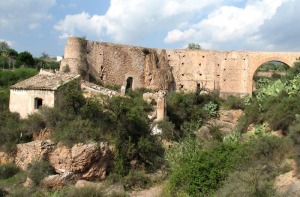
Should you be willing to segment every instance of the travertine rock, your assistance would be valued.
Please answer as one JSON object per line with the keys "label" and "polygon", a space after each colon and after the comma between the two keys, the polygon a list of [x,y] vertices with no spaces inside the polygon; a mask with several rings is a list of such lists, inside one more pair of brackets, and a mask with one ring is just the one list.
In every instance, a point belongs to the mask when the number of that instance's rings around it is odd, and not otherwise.
{"label": "travertine rock", "polygon": [[39,141],[40,140],[36,141],[35,141],[23,144],[17,144],[17,148],[15,160],[16,165],[23,170],[25,170],[27,168],[28,164],[30,164],[42,158],[46,158],[51,151],[55,148],[55,144],[49,140]]}
{"label": "travertine rock", "polygon": [[68,171],[73,172],[82,176],[82,179],[89,180],[95,180],[93,179],[101,180],[105,178],[107,171],[111,168],[113,159],[113,155],[108,146],[108,143],[102,142],[99,147],[96,143],[90,144],[76,144],[71,148],[63,147],[65,146],[59,147],[53,151],[49,157],[49,161],[54,168],[57,173],[62,173]]}
{"label": "travertine rock", "polygon": [[74,174],[75,173],[70,172],[66,172],[62,174],[52,175],[51,175],[47,177],[42,180],[42,184],[47,187],[54,188],[61,188],[68,185],[76,183],[79,178],[79,177]]}
{"label": "travertine rock", "polygon": [[295,176],[295,172],[294,171],[290,171],[290,172],[283,174],[277,177],[276,177],[275,181],[274,186],[276,190],[280,195],[280,196],[299,197],[300,193],[300,180]]}
{"label": "travertine rock", "polygon": [[14,158],[10,156],[6,153],[4,152],[0,152],[0,164],[3,164],[10,163],[14,162]]}

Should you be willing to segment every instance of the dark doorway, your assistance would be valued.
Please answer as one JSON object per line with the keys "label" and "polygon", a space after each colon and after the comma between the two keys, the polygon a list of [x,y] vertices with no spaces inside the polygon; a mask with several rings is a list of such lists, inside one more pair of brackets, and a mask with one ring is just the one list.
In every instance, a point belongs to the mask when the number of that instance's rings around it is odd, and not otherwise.
{"label": "dark doorway", "polygon": [[128,77],[126,83],[126,90],[131,89],[132,89],[133,83],[133,78],[132,77]]}
{"label": "dark doorway", "polygon": [[39,98],[35,98],[34,103],[34,108],[36,109],[40,108],[43,104],[43,99]]}

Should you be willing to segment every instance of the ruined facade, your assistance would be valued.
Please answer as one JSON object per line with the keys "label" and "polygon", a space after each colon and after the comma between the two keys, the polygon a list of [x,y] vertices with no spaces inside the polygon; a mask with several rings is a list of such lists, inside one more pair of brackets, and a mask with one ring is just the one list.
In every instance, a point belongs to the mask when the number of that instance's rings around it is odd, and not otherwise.
{"label": "ruined facade", "polygon": [[26,118],[30,114],[37,111],[40,107],[44,106],[51,107],[59,107],[62,105],[65,95],[65,89],[69,82],[73,81],[80,86],[80,75],[48,73],[41,73],[37,75],[11,86],[10,91],[10,99],[9,108],[11,112],[18,112],[22,118]]}
{"label": "ruined facade", "polygon": [[278,61],[286,64],[291,67],[300,56],[300,52],[262,52],[240,51],[189,50],[185,49],[177,50],[171,50],[153,49],[109,43],[89,41],[79,38],[72,37],[68,39],[65,51],[64,58],[61,63],[61,70],[68,69],[74,73],[79,73],[87,78],[92,77],[97,78],[105,84],[114,84],[123,85],[129,88],[133,88],[143,87],[155,90],[173,90],[196,91],[197,89],[216,90],[220,91],[221,95],[226,95],[230,94],[239,95],[251,94],[253,89],[252,84],[253,75],[259,66],[268,61]]}

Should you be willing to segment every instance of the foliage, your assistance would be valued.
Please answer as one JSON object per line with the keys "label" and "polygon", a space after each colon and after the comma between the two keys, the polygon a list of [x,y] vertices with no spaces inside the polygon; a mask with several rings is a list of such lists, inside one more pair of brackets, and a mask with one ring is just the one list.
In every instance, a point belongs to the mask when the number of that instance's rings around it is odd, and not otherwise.
{"label": "foliage", "polygon": [[33,69],[23,68],[18,68],[20,69],[12,70],[6,70],[0,71],[0,87],[4,88],[5,87],[9,87],[9,86],[14,84],[18,82],[33,76],[37,74],[37,70]]}
{"label": "foliage", "polygon": [[[196,151],[189,149],[193,153],[189,153],[190,157],[186,157],[184,161],[179,160],[180,165],[176,164],[173,166],[170,162],[170,169],[171,173],[169,178],[169,182],[171,189],[175,192],[172,194],[176,195],[176,192],[182,190],[187,194],[191,196],[204,196],[212,194],[214,190],[218,189],[222,185],[222,181],[224,181],[228,175],[233,169],[237,161],[235,156],[237,147],[221,143],[217,143],[212,149]],[[175,153],[175,159],[177,156],[176,154],[182,154],[182,153]],[[168,157],[174,157],[172,154]]]}
{"label": "foliage", "polygon": [[175,125],[175,129],[179,134],[179,138],[181,138],[192,133],[200,127],[203,121],[204,121],[211,116],[216,116],[218,108],[219,100],[218,96],[211,94],[205,95],[201,95],[193,93],[175,92],[170,92],[167,96],[167,114],[169,118],[169,121]]}
{"label": "foliage", "polygon": [[178,140],[180,136],[178,132],[178,131],[175,130],[175,125],[171,122],[167,120],[163,120],[158,122],[157,123],[158,128],[162,129],[162,133],[161,135],[162,139],[171,140]]}
{"label": "foliage", "polygon": [[50,164],[49,161],[43,160],[38,160],[40,161],[36,161],[30,165],[29,165],[27,170],[28,172],[28,176],[32,181],[35,185],[39,185],[44,178],[50,175],[55,173],[54,169],[53,168]]}
{"label": "foliage", "polygon": [[193,50],[198,50],[202,49],[200,45],[201,44],[193,43],[189,43],[187,47],[185,48]]}
{"label": "foliage", "polygon": [[296,118],[294,122],[290,125],[289,130],[289,136],[292,140],[295,147],[294,152],[295,152],[295,156],[296,166],[297,174],[299,177],[300,173],[300,157],[299,153],[300,149],[300,118],[299,114],[296,114],[295,117]]}
{"label": "foliage", "polygon": [[125,177],[124,178],[124,185],[126,190],[137,190],[144,189],[148,187],[151,181],[149,177],[147,177],[144,173],[139,171],[131,170],[127,176]]}
{"label": "foliage", "polygon": [[35,63],[35,61],[31,53],[27,51],[26,51],[19,53],[19,54],[16,60],[16,67],[20,67],[21,65],[25,65],[25,67],[34,67]]}
{"label": "foliage", "polygon": [[14,164],[13,163],[9,163],[7,164],[0,164],[0,179],[6,179],[13,176],[19,172],[19,168]]}
{"label": "foliage", "polygon": [[78,115],[80,111],[80,108],[85,104],[85,100],[83,96],[82,91],[78,82],[78,81],[74,80],[76,81],[69,82],[65,87],[64,93],[65,95],[62,106],[62,108],[72,114]]}
{"label": "foliage", "polygon": [[20,140],[20,133],[21,135],[20,126],[20,119],[19,114],[6,111],[1,112],[0,110],[0,137],[1,135],[0,142],[0,148],[9,153],[12,153],[15,146]]}
{"label": "foliage", "polygon": [[242,111],[245,107],[245,102],[243,98],[238,97],[231,95],[227,97],[225,101],[222,102],[222,105],[224,109],[242,109]]}
{"label": "foliage", "polygon": [[262,166],[257,166],[259,167],[252,167],[245,171],[236,171],[229,176],[224,185],[224,186],[219,189],[214,195],[214,196],[219,197],[232,197],[249,196],[266,197],[270,197],[277,196],[274,194],[276,194],[275,190],[273,187],[273,182],[272,178],[274,178],[267,173],[266,173]]}
{"label": "foliage", "polygon": [[203,106],[203,110],[205,111],[209,118],[210,117],[217,117],[218,115],[218,105],[214,103],[211,101],[210,102],[206,104]]}

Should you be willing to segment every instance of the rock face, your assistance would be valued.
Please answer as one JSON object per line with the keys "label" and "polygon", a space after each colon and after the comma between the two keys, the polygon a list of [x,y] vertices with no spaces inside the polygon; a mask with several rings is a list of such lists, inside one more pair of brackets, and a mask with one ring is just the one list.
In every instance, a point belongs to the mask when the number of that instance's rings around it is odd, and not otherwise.
{"label": "rock face", "polygon": [[16,165],[23,170],[25,170],[29,164],[33,163],[33,162],[42,158],[47,158],[50,152],[55,148],[55,144],[49,140],[42,141],[38,140],[39,141],[35,141],[23,144],[18,144],[17,146],[17,150],[15,160]]}
{"label": "rock face", "polygon": [[220,131],[224,133],[225,134],[227,134],[233,131],[234,131],[235,128],[239,118],[243,113],[243,111],[241,110],[220,110],[219,113],[219,118],[217,119],[212,119],[207,123],[209,124],[205,125],[202,126],[197,134],[199,138],[203,139],[205,140],[213,138],[212,137],[210,133],[210,128],[212,127],[216,127],[220,129]]}
{"label": "rock face", "polygon": [[300,180],[295,176],[294,175],[294,171],[290,171],[290,172],[283,174],[277,177],[276,177],[274,185],[276,190],[280,195],[280,196],[299,197],[300,195]]}
{"label": "rock face", "polygon": [[73,184],[78,180],[78,175],[77,177],[74,173],[68,172],[67,172],[63,174],[51,175],[47,177],[42,180],[42,184],[47,187],[54,188],[61,188],[68,185]]}
{"label": "rock face", "polygon": [[35,141],[23,144],[17,144],[17,151],[15,159],[15,164],[23,170],[25,170],[28,165],[42,158],[48,159],[50,163],[58,174],[58,175],[48,177],[45,181],[46,185],[55,187],[62,185],[69,182],[69,180],[76,181],[80,179],[89,180],[103,180],[106,176],[107,172],[111,169],[113,162],[113,154],[109,147],[107,142],[101,142],[99,146],[97,143],[83,144],[81,143],[73,145],[74,146],[70,148],[63,146],[58,146],[54,143],[49,140],[43,141]]}
{"label": "rock face", "polygon": [[14,158],[10,157],[7,153],[3,152],[0,152],[0,164],[3,164],[10,163],[14,162]]}
{"label": "rock face", "polygon": [[82,179],[89,180],[102,180],[106,177],[107,171],[109,171],[112,165],[113,161],[113,156],[112,152],[108,149],[108,143],[102,142],[99,147],[96,143],[92,144],[77,144],[70,148],[64,147],[66,146],[59,147],[50,154],[49,159],[50,163],[54,168],[57,173],[61,174],[67,172],[73,172],[81,176]]}

